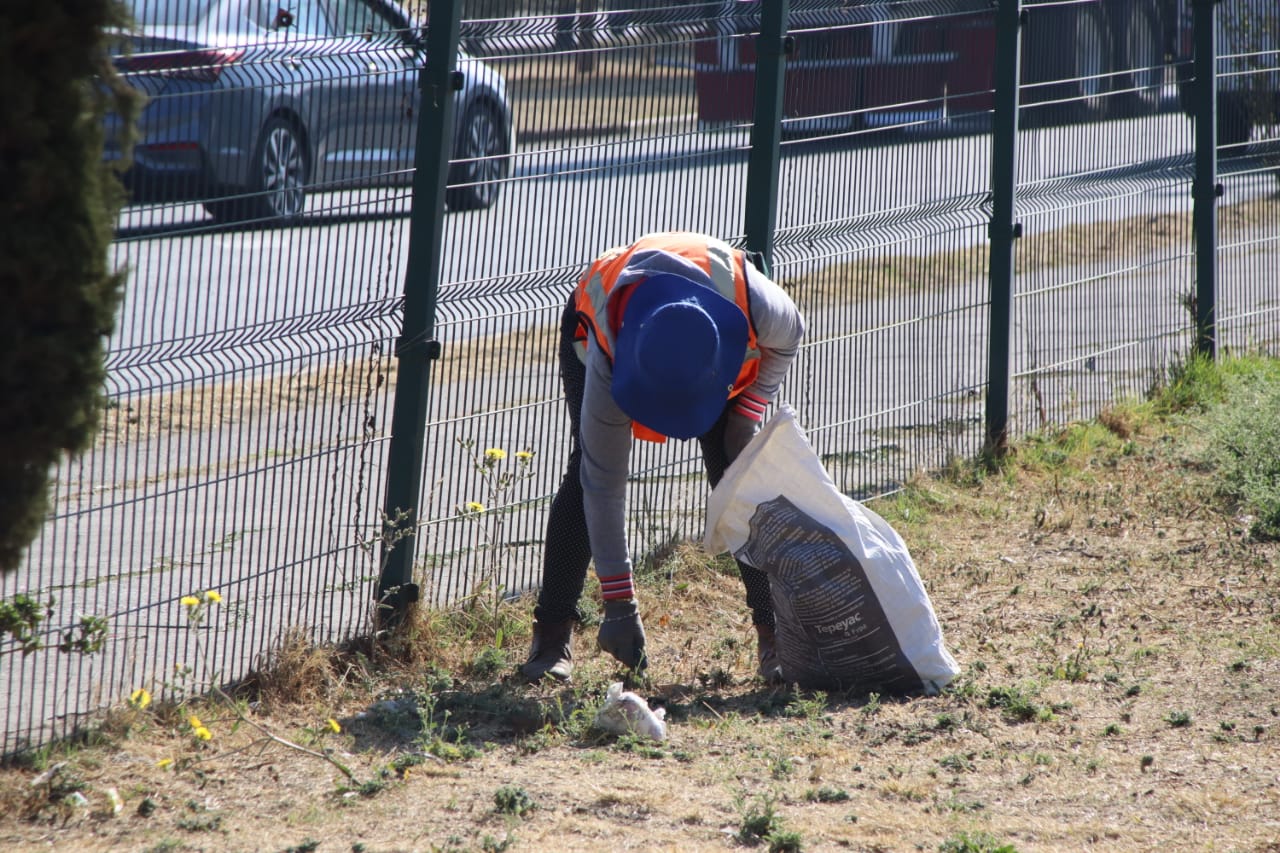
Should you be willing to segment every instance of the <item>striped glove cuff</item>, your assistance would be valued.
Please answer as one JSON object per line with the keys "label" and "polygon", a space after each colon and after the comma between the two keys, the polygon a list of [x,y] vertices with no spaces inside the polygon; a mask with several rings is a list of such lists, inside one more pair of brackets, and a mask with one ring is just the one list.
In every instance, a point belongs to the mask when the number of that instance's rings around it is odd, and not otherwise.
{"label": "striped glove cuff", "polygon": [[762,422],[768,401],[748,391],[743,391],[735,398],[733,412],[754,422]]}
{"label": "striped glove cuff", "polygon": [[634,591],[632,575],[628,573],[607,577],[599,577],[603,601],[624,600],[634,598]]}

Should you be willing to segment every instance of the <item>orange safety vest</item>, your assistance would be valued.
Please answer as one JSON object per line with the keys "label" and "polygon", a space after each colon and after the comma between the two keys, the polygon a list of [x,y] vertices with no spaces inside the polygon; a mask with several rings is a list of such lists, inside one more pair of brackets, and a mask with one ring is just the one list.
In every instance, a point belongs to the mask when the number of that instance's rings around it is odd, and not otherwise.
{"label": "orange safety vest", "polygon": [[[617,300],[608,298],[632,255],[638,251],[661,250],[677,255],[693,263],[709,275],[718,293],[738,305],[748,319],[748,342],[743,364],[728,398],[735,397],[755,381],[759,368],[759,355],[756,332],[751,319],[747,291],[744,253],[715,238],[688,232],[667,232],[645,236],[629,246],[613,248],[598,257],[591,265],[575,290],[575,306],[579,319],[574,342],[579,358],[585,362],[588,336],[593,333],[598,345],[612,363],[615,331],[620,322],[628,293],[619,293]],[[633,433],[636,438],[661,443],[668,437],[633,420]],[[642,279],[631,286],[642,286]]]}

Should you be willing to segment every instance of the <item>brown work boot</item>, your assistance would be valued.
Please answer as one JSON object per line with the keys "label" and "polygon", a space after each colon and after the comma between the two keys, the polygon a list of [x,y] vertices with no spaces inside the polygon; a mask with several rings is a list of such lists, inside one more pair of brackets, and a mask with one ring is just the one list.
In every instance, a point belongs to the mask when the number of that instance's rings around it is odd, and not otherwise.
{"label": "brown work boot", "polygon": [[573,667],[571,650],[570,646],[574,621],[570,620],[555,623],[534,623],[531,647],[527,662],[520,669],[521,673],[531,681],[538,681],[547,675],[558,681],[566,681],[570,678]]}
{"label": "brown work boot", "polygon": [[766,682],[772,684],[784,684],[785,680],[777,654],[775,630],[772,626],[755,625],[758,636],[758,674]]}

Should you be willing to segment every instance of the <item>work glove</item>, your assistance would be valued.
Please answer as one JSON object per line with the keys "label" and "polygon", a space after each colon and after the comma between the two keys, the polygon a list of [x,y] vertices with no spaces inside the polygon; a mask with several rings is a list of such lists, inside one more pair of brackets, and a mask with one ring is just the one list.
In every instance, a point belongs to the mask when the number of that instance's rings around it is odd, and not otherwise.
{"label": "work glove", "polygon": [[604,616],[598,634],[598,646],[628,668],[637,671],[642,671],[648,665],[645,653],[645,634],[636,602],[634,598],[604,601]]}
{"label": "work glove", "polygon": [[748,391],[744,391],[735,398],[725,423],[724,444],[728,460],[731,462],[737,458],[760,428],[767,401]]}

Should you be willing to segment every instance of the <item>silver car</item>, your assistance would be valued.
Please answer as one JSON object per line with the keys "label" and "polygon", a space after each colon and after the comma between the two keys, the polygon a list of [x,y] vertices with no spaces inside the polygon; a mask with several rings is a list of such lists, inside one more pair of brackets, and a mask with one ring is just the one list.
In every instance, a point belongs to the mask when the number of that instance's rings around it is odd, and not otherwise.
{"label": "silver car", "polygon": [[[424,31],[403,7],[388,0],[127,0],[136,24],[122,41],[116,64],[128,84],[147,96],[126,181],[137,200],[199,200],[216,219],[294,221],[303,213],[308,193],[408,182],[414,161],[420,71],[425,59]],[[447,205],[454,210],[486,209],[496,200],[514,146],[511,113],[503,78],[486,64],[460,53],[457,64],[463,83],[456,97]],[[119,158],[112,126],[119,119],[108,116],[107,158]]]}

